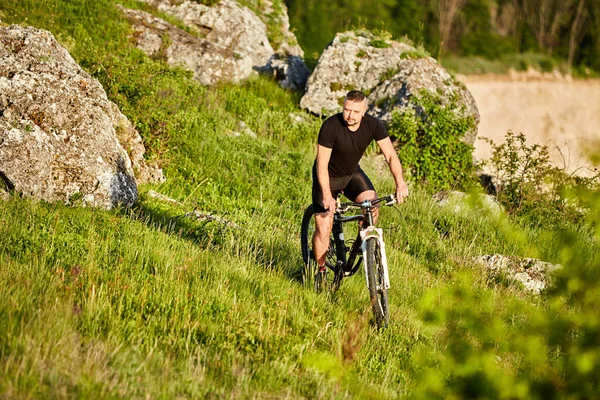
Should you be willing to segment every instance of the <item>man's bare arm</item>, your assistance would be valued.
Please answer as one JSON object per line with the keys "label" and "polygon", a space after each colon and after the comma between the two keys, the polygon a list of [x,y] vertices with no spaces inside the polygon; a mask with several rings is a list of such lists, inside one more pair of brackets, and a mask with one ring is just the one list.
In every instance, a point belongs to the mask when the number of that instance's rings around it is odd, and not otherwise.
{"label": "man's bare arm", "polygon": [[402,203],[407,196],[408,198],[408,188],[404,180],[402,166],[394,148],[390,138],[388,137],[377,142],[381,149],[395,181],[396,187],[396,197],[398,202]]}
{"label": "man's bare arm", "polygon": [[331,213],[335,212],[336,205],[336,201],[331,195],[329,180],[328,166],[332,151],[332,149],[317,144],[317,150],[316,167],[318,180],[323,194],[323,206]]}

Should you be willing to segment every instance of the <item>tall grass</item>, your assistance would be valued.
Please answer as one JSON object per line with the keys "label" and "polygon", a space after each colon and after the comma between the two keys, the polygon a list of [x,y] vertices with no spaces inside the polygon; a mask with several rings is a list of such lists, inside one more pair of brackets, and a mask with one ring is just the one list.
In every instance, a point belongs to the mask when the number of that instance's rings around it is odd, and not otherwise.
{"label": "tall grass", "polygon": [[565,75],[570,75],[576,78],[597,78],[598,74],[594,71],[584,67],[569,68],[566,61],[557,59],[544,54],[534,53],[524,53],[520,54],[508,54],[496,59],[489,59],[478,56],[470,56],[466,57],[454,56],[445,57],[441,61],[443,66],[453,73],[468,75],[483,75],[487,74],[498,75],[506,75],[513,71],[518,71],[525,72],[530,69],[544,73],[553,73],[556,71]]}
{"label": "tall grass", "polygon": [[[0,391],[6,398],[280,398],[508,397],[512,398],[591,397],[598,395],[598,213],[589,213],[588,229],[565,232],[546,231],[476,211],[458,215],[437,206],[430,193],[413,186],[410,201],[396,209],[382,208],[380,225],[385,229],[392,285],[390,293],[391,324],[381,332],[373,327],[364,280],[358,275],[346,280],[335,296],[318,296],[303,279],[299,243],[300,216],[310,197],[310,172],[319,120],[298,110],[298,95],[283,90],[266,77],[255,78],[240,86],[200,87],[187,72],[148,59],[127,42],[128,27],[110,1],[6,1],[0,4],[4,22],[32,24],[50,31],[70,44],[76,60],[102,82],[109,96],[137,126],[153,160],[164,167],[167,183],[141,187],[141,200],[130,210],[105,211],[36,202],[16,196],[0,205]],[[472,259],[491,252],[536,257],[565,265],[553,289],[536,298],[513,283],[492,281]],[[378,156],[372,153],[363,165],[382,194],[394,191],[390,174],[379,169]],[[192,219],[184,215],[195,208],[233,222],[236,226]],[[150,188],[172,197],[179,203],[163,202],[147,195]],[[258,137],[234,134],[242,120]],[[591,210],[599,210],[595,196],[590,198]]]}

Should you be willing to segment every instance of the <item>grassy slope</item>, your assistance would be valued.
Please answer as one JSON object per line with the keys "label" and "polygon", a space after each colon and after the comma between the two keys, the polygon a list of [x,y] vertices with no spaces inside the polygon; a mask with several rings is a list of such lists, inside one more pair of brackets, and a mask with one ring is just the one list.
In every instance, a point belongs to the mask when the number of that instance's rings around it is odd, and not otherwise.
{"label": "grassy slope", "polygon": [[[149,150],[149,157],[162,164],[168,179],[164,185],[141,187],[141,200],[133,210],[103,211],[37,203],[16,197],[0,207],[0,393],[7,398],[81,397],[86,398],[234,398],[291,397],[324,398],[470,395],[525,397],[569,390],[570,381],[554,337],[547,321],[559,311],[566,321],[576,312],[555,298],[532,298],[505,282],[489,283],[472,261],[473,256],[497,252],[541,257],[552,262],[570,262],[573,253],[581,256],[571,263],[585,272],[595,263],[597,243],[575,235],[568,255],[555,245],[564,237],[553,233],[522,230],[477,213],[456,216],[435,207],[427,194],[414,188],[415,195],[399,214],[390,209],[382,211],[391,268],[391,326],[380,333],[372,328],[363,279],[358,276],[346,281],[337,297],[316,296],[302,278],[298,235],[301,212],[309,199],[311,166],[319,121],[298,111],[298,97],[264,78],[254,79],[241,86],[200,87],[191,80],[190,74],[147,59],[127,42],[127,24],[109,1],[7,0],[0,7],[4,22],[29,24],[52,31],[87,71],[100,79],[110,97],[137,126]],[[227,228],[215,222],[194,221],[181,216],[196,207],[235,222],[239,228]],[[393,188],[388,173],[378,174],[374,158],[365,165],[383,193]],[[151,188],[181,201],[179,206],[154,200],[145,194]],[[241,119],[260,137],[230,136]],[[301,115],[305,122],[296,122],[293,113]]]}

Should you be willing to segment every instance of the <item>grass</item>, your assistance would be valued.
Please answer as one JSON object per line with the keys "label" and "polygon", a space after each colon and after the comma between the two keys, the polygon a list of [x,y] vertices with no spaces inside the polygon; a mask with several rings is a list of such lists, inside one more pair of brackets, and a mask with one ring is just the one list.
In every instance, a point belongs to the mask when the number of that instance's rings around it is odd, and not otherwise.
{"label": "grass", "polygon": [[462,56],[449,56],[445,57],[441,60],[441,64],[450,71],[456,74],[471,75],[484,75],[488,74],[497,75],[506,75],[513,71],[526,71],[531,69],[545,73],[551,73],[556,71],[564,75],[569,74],[576,78],[597,78],[597,72],[585,67],[580,67],[570,70],[565,60],[559,60],[546,55],[535,53],[524,53],[522,54],[513,54],[505,55],[496,60],[492,60],[478,56],[460,57]]}
{"label": "grass", "polygon": [[[152,160],[161,164],[168,179],[164,184],[142,186],[140,200],[132,209],[107,211],[38,202],[15,196],[0,207],[0,397],[15,398],[380,398],[482,397],[497,398],[595,397],[598,393],[598,250],[597,213],[590,213],[587,230],[547,231],[473,211],[459,216],[438,207],[426,191],[413,186],[411,199],[398,210],[385,208],[381,213],[391,271],[391,324],[380,332],[373,325],[363,278],[358,275],[344,282],[336,296],[318,296],[303,279],[299,243],[300,217],[310,198],[310,172],[320,120],[298,110],[298,95],[284,90],[263,76],[237,86],[202,87],[193,82],[189,73],[146,58],[127,42],[128,26],[109,1],[7,1],[0,5],[4,22],[33,24],[69,41],[75,59],[103,84],[109,96],[138,127]],[[565,266],[553,289],[536,298],[510,282],[490,281],[472,258],[493,253],[539,257]],[[379,169],[376,154],[370,154],[363,166],[382,194],[394,191],[390,173]],[[236,227],[185,217],[195,208],[235,222]],[[230,135],[240,121],[245,122],[258,138]],[[152,189],[178,200],[177,204],[160,201],[147,194]]]}

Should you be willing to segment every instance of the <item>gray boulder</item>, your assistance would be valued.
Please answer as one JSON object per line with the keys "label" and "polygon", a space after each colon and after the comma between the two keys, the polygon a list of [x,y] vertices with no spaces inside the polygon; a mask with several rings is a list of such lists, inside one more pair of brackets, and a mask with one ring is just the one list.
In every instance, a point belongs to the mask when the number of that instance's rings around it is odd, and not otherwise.
{"label": "gray boulder", "polygon": [[[78,66],[66,50],[60,46],[51,33],[29,27],[0,27],[0,178],[5,187],[32,197],[52,202],[70,203],[76,200],[82,204],[106,208],[122,205],[129,206],[136,201],[138,192],[134,172],[135,168],[147,178],[162,177],[161,171],[151,171],[143,160],[143,146],[138,134],[127,120],[109,100],[100,84]],[[134,166],[126,148],[130,148],[138,164]],[[124,139],[125,149],[119,141],[119,135]]]}
{"label": "gray boulder", "polygon": [[536,259],[502,255],[498,254],[485,255],[475,258],[477,262],[487,268],[490,277],[494,278],[502,276],[506,277],[508,280],[520,283],[526,291],[536,294],[539,294],[551,283],[552,273],[562,268],[560,264],[553,264]]}
{"label": "gray boulder", "polygon": [[284,88],[298,91],[304,89],[310,73],[303,60],[300,56],[294,55],[290,55],[274,54],[269,60],[266,68],[262,69],[265,72],[272,74],[275,79],[279,81],[280,86],[284,87]]}
{"label": "gray boulder", "polygon": [[[352,89],[362,90],[368,94],[369,113],[389,123],[393,112],[402,112],[408,110],[414,110],[416,106],[411,99],[423,89],[441,98],[443,104],[449,104],[451,99],[456,96],[463,107],[455,110],[458,116],[472,116],[478,125],[479,115],[473,96],[463,85],[455,81],[443,67],[430,57],[421,57],[415,48],[407,44],[379,38],[368,32],[345,32],[338,34],[320,57],[317,66],[308,81],[306,91],[300,102],[301,107],[319,115],[330,115],[341,110],[345,94]],[[476,129],[467,133],[464,139],[467,143],[474,143],[477,133]],[[419,116],[426,111],[418,109]]]}
{"label": "gray boulder", "polygon": [[[222,82],[230,82],[237,83],[247,78],[252,72],[252,60],[247,56],[204,39],[198,38],[163,20],[143,11],[127,9],[118,5],[135,26],[133,36],[136,46],[152,58],[164,58],[170,65],[178,65],[193,71],[195,79],[203,85],[212,85]],[[164,38],[169,38],[165,42]]]}
{"label": "gray boulder", "polygon": [[169,0],[141,0],[154,6],[161,11],[176,17],[189,26],[195,28],[197,32],[201,33],[207,41],[220,47],[250,57],[253,67],[260,68],[266,65],[274,51],[268,39],[266,25],[250,10],[231,0],[224,0],[211,7],[188,0],[173,3]]}
{"label": "gray boulder", "polygon": [[266,0],[260,3],[264,4],[264,8],[259,15],[263,17],[271,20],[277,31],[274,35],[277,39],[273,44],[276,52],[271,56],[267,65],[262,71],[270,74],[277,80],[282,87],[293,90],[304,91],[310,72],[304,61],[304,53],[297,40],[296,36],[291,32],[287,7],[281,2],[275,6],[270,0]]}
{"label": "gray boulder", "polygon": [[[193,30],[207,42],[213,45],[213,49],[227,49],[232,60],[222,62],[225,69],[228,63],[248,57],[251,64],[244,65],[245,71],[240,74],[246,77],[256,71],[270,74],[280,81],[281,86],[291,89],[303,89],[310,73],[303,60],[303,53],[294,35],[289,29],[289,21],[285,5],[281,4],[276,7],[269,1],[261,2],[263,18],[271,20],[278,30],[276,37],[280,38],[275,51],[269,40],[267,26],[256,13],[232,0],[224,0],[211,7],[188,0],[173,2],[169,0],[141,0],[155,7],[160,11],[179,19],[188,27]],[[195,56],[188,48],[187,57],[196,59],[195,64],[202,65],[202,58],[211,58],[210,53],[205,52]],[[212,82],[202,81],[203,84],[210,85],[219,81],[227,80],[228,73],[223,73],[224,78]],[[218,72],[218,63],[214,63],[213,70]],[[167,58],[168,63],[174,61]]]}

